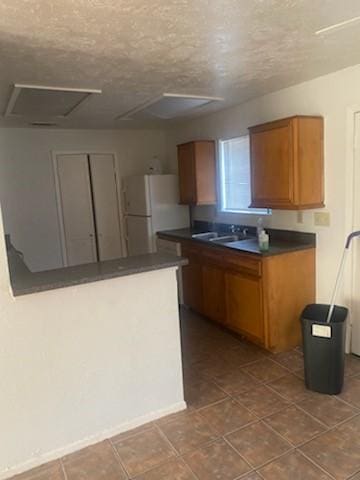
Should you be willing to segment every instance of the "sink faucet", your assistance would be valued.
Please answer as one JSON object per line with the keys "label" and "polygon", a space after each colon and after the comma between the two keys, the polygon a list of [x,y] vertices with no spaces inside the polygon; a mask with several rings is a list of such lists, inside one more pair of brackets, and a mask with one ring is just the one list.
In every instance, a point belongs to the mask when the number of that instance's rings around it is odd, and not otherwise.
{"label": "sink faucet", "polygon": [[229,229],[231,233],[235,233],[236,231],[236,226],[233,224],[231,224]]}

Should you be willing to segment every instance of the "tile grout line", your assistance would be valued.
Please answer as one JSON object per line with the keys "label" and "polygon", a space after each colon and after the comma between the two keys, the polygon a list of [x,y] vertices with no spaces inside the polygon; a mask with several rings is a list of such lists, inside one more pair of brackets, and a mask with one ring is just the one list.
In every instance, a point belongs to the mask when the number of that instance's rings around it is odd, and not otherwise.
{"label": "tile grout line", "polygon": [[[295,403],[297,402],[294,400],[292,400],[287,397],[283,394],[277,391],[271,384],[273,382],[269,382],[264,385],[271,389],[274,393],[276,393],[284,400],[288,402],[296,404]],[[307,392],[305,390],[304,395],[304,397],[299,400],[296,400],[299,402],[305,400]],[[297,378],[295,375],[293,375],[296,379],[300,380],[298,376]],[[282,378],[284,378],[283,376]]]}
{"label": "tile grout line", "polygon": [[[318,419],[302,408],[297,404],[294,401],[292,404],[285,408],[287,409],[293,407],[299,410],[303,413],[308,417],[310,417],[310,418],[321,426],[327,431],[331,428],[330,427]],[[274,415],[270,415],[264,418],[267,419]],[[321,432],[324,433],[326,432]]]}
{"label": "tile grout line", "polygon": [[360,407],[356,406],[358,405],[352,404],[349,402],[340,397],[340,395],[336,395],[338,396],[334,396],[335,398],[346,405],[350,406],[350,407],[354,408],[360,412]]}
{"label": "tile grout line", "polygon": [[[153,426],[154,420],[153,420],[149,422],[141,425],[132,429],[122,432],[118,434],[113,437],[109,437],[107,440],[113,445],[114,445],[128,439],[143,433],[148,430],[150,430]],[[126,437],[122,440],[120,439],[116,441],[112,439],[123,435]],[[141,429],[141,431],[133,431],[133,430]]]}
{"label": "tile grout line", "polygon": [[323,431],[318,434],[313,435],[310,439],[306,440],[303,442],[299,444],[295,445],[289,440],[287,439],[280,433],[270,425],[268,423],[264,422],[266,426],[270,428],[273,432],[280,436],[283,440],[287,441],[290,445],[292,445],[294,449],[300,448],[303,445],[312,441],[318,437],[325,433],[327,433],[328,430]]}
{"label": "tile grout line", "polygon": [[180,453],[172,443],[165,433],[165,432],[162,431],[160,426],[156,424],[155,423],[155,427],[161,437],[164,441],[168,444],[175,455],[175,457],[179,457],[180,455]]}
{"label": "tile grout line", "polygon": [[[206,409],[208,408],[229,400],[233,401],[238,405],[246,410],[248,414],[255,416],[256,418],[260,418],[248,408],[240,403],[235,397],[229,394],[228,397],[228,398],[223,399],[203,407],[202,407],[195,411],[201,413],[201,411]],[[235,395],[239,395],[238,393]]]}
{"label": "tile grout line", "polygon": [[[355,418],[360,416],[360,413],[359,413],[347,419],[342,421],[335,425],[331,427],[328,427],[327,431],[323,432],[323,434],[325,434],[329,433],[333,431],[350,421],[354,419]],[[310,442],[303,442],[305,443],[300,446],[303,446]]]}
{"label": "tile grout line", "polygon": [[[206,448],[211,445],[217,441],[221,438],[221,435],[216,432],[209,424],[209,426],[212,431],[216,436],[216,438],[214,439],[208,440],[201,443],[190,450],[182,453],[172,444],[171,440],[167,437],[166,433],[162,430],[160,425],[156,425],[157,428],[165,439],[170,445],[175,452],[177,458],[182,458],[186,455],[193,453],[193,452],[198,450],[201,448]],[[198,412],[193,412],[188,415],[193,415],[193,413],[197,413]],[[203,419],[202,415],[200,419]]]}
{"label": "tile grout line", "polygon": [[350,477],[348,477],[350,478],[346,480],[353,480],[355,477],[356,476],[360,473],[360,469],[358,470]]}
{"label": "tile grout line", "polygon": [[[282,376],[270,381],[260,381],[244,369],[245,373],[258,382],[259,382],[258,386],[263,385],[270,389],[273,393],[281,398],[288,404],[286,408],[292,406],[298,409],[308,417],[324,428],[324,431],[317,434],[295,447],[294,451],[296,451],[316,467],[331,477],[334,478],[330,473],[314,461],[306,456],[299,448],[321,436],[340,427],[341,425],[350,421],[357,417],[360,413],[357,405],[346,401],[338,397],[334,397],[348,407],[353,409],[353,413],[345,419],[330,426],[314,416],[299,405],[306,400],[306,391],[300,399],[290,399],[281,393],[280,393],[270,384],[285,377],[285,374]],[[241,394],[251,390],[257,387],[252,387],[245,391],[245,392],[231,393],[226,392],[230,398],[240,405],[261,421],[265,420],[278,412],[276,412],[260,417],[241,403]],[[303,382],[305,381],[300,374],[300,369],[296,370],[288,368],[274,359],[268,358],[286,370],[288,374]],[[263,423],[277,434],[286,440],[281,434],[275,430],[265,421]],[[220,388],[222,387],[216,383],[215,378],[210,375],[208,375],[211,382],[216,384]],[[347,376],[347,378],[359,378],[359,374],[354,373],[353,375]],[[240,430],[256,422],[255,421],[245,425],[234,431]],[[260,477],[265,478],[258,471],[257,473]],[[356,472],[351,474],[351,478],[358,473]],[[241,365],[239,369],[243,370],[243,365]],[[229,432],[225,435],[229,435],[233,432]],[[289,454],[290,450],[283,455]],[[256,470],[263,467],[256,467]],[[257,362],[255,361],[250,363],[253,364]],[[206,408],[208,406],[204,406],[202,409]],[[274,459],[269,462],[270,464]],[[248,474],[244,474],[245,477]]]}
{"label": "tile grout line", "polygon": [[[264,385],[266,386],[271,383],[279,380],[283,378],[291,373],[290,371],[286,371],[285,373],[270,380],[261,380],[253,375],[251,372],[246,371],[242,372],[242,368],[240,365],[239,369],[239,373],[243,373],[249,376],[251,380],[253,380],[257,384],[255,387],[256,389],[256,386]],[[221,386],[217,384],[215,378],[210,375],[208,375],[210,380],[212,383],[216,383],[217,386],[223,390],[229,395],[233,395],[234,394],[227,393]],[[236,395],[250,391],[254,387],[250,387],[249,389],[242,392],[236,393]],[[294,374],[291,375],[295,376]]]}
{"label": "tile grout line", "polygon": [[[360,415],[360,412],[357,412],[353,415],[339,422],[332,426],[327,425],[309,413],[299,406],[297,402],[286,400],[288,404],[285,408],[295,407],[302,411],[302,412],[325,428],[325,430],[317,434],[294,447],[295,448],[299,448],[322,435],[329,432],[347,422],[355,418]],[[250,422],[246,425],[240,427],[232,432],[225,434],[228,435],[260,421],[262,421],[277,434],[281,436],[285,440],[292,445],[294,445],[284,437],[278,432],[269,425],[265,420],[280,413],[280,411],[267,415],[260,417],[254,413],[249,410],[248,411],[259,419],[253,421],[255,422]],[[232,399],[245,408],[247,408],[242,405],[240,400],[236,398]],[[275,390],[270,387],[273,392],[277,393]],[[307,399],[301,399],[300,402],[301,402]],[[281,398],[286,399],[282,395]]]}
{"label": "tile grout line", "polygon": [[63,474],[64,479],[67,480],[68,480],[68,477],[66,471],[65,466],[62,460],[62,458],[60,458],[59,461]]}
{"label": "tile grout line", "polygon": [[[171,449],[174,454],[175,455],[170,457],[156,465],[148,469],[146,469],[140,473],[135,475],[136,476],[131,476],[122,461],[119,453],[116,449],[114,445],[110,442],[115,453],[119,460],[121,465],[129,480],[136,479],[136,477],[144,475],[156,469],[161,467],[172,460],[181,458],[180,454],[172,444],[170,441],[162,431],[158,425],[154,421],[148,429],[153,429],[157,431],[161,437],[168,445]],[[145,432],[139,432],[125,439],[124,438],[125,442],[128,438],[133,438],[137,435],[141,435]]]}
{"label": "tile grout line", "polygon": [[297,447],[294,445],[287,439],[281,434],[278,432],[272,427],[266,423],[262,420],[261,419],[262,424],[266,426],[268,428],[275,434],[278,436],[288,444],[294,449]]}
{"label": "tile grout line", "polygon": [[[145,471],[132,477],[123,464],[119,453],[115,445],[123,440],[114,443],[111,438],[107,439],[123,473],[130,479],[143,475],[171,461],[178,460],[191,471],[195,478],[199,478],[185,461],[184,456],[189,455],[199,450],[207,448],[217,442],[222,441],[232,449],[249,467],[250,471],[243,474],[233,480],[240,480],[253,472],[264,478],[258,470],[293,452],[296,452],[331,478],[335,478],[332,474],[301,450],[304,446],[322,436],[334,431],[343,425],[360,416],[360,410],[357,406],[350,403],[337,396],[331,396],[355,411],[351,416],[331,426],[326,424],[301,407],[301,403],[306,401],[306,391],[300,400],[290,400],[272,387],[271,383],[276,382],[288,375],[295,377],[303,382],[303,379],[291,370],[274,359],[264,355],[259,359],[240,365],[239,370],[247,375],[257,383],[246,391],[229,393],[217,383],[214,376],[204,374],[206,383],[212,383],[227,396],[208,404],[190,410],[189,415],[198,414],[216,434],[217,438],[201,443],[190,450],[180,454],[164,432],[156,420],[143,425],[144,430],[128,434],[123,441],[139,436],[152,429],[158,432],[162,439],[167,443],[174,455]],[[276,395],[287,403],[286,408],[293,406],[325,428],[323,432],[316,435],[294,447],[285,437],[265,421],[281,412],[276,412],[260,417],[240,402],[239,396],[261,386],[265,386]],[[260,422],[291,446],[287,451],[257,467],[252,467],[242,454],[230,442],[226,437]],[[211,426],[203,415],[203,411],[209,408],[232,400],[251,415],[255,419],[231,431],[221,434]],[[287,371],[282,375],[274,379],[262,381],[244,369],[252,365],[266,360],[269,360]],[[68,480],[65,464],[62,458],[58,459],[64,479]],[[358,372],[346,377],[350,379],[355,378],[360,379]],[[239,345],[228,347],[235,350],[242,347],[239,339]],[[346,479],[354,478],[360,469]]]}
{"label": "tile grout line", "polygon": [[[191,466],[187,463],[184,457],[200,450],[205,449],[209,447],[217,442],[222,441],[228,445],[246,464],[250,469],[249,471],[237,478],[243,477],[253,471],[253,467],[249,463],[230,443],[225,437],[225,435],[228,435],[238,430],[238,429],[233,430],[235,431],[228,432],[225,434],[221,434],[210,426],[218,436],[216,439],[199,444],[194,449],[187,452],[182,453],[178,452],[167,437],[165,433],[161,429],[161,425],[160,427],[157,423],[156,426],[165,437],[167,441],[178,454],[177,458],[182,460],[195,476],[198,480],[196,473],[192,470]],[[208,408],[205,406],[193,413],[198,413],[201,417],[203,419],[208,423],[206,419],[201,415],[201,410]],[[240,428],[248,426],[259,421],[255,418],[254,422],[250,422]],[[227,399],[223,399],[215,403],[218,404],[227,401]],[[192,413],[188,414],[192,416]]]}
{"label": "tile grout line", "polygon": [[186,461],[185,461],[183,457],[179,457],[180,461],[187,467],[185,468],[188,468],[193,475],[196,480],[201,480],[196,474],[193,470],[190,465],[188,465]]}
{"label": "tile grout line", "polygon": [[276,461],[296,451],[297,450],[293,447],[292,447],[285,452],[271,459],[272,460],[267,461],[260,465],[256,467],[255,468],[256,473],[258,473],[258,469],[259,470]]}
{"label": "tile grout line", "polygon": [[131,477],[127,469],[123,463],[121,457],[114,444],[110,441],[109,442],[110,444],[113,452],[120,465],[128,479],[132,478]]}
{"label": "tile grout line", "polygon": [[303,411],[322,424],[328,429],[334,428],[335,427],[360,414],[360,409],[353,405],[341,399],[336,396],[328,396],[331,398],[335,398],[343,403],[348,406],[358,411],[357,413],[345,420],[338,423],[331,427],[330,427],[324,423],[319,419],[318,419],[305,410],[300,406],[301,403],[307,400],[306,396],[307,392],[313,392],[310,390],[306,390],[304,393],[304,397],[299,400],[295,401],[294,400],[290,400],[284,395],[278,392],[272,387],[271,383],[264,385],[269,388],[275,393],[281,397],[281,398],[289,403],[289,405],[294,405],[299,408]]}
{"label": "tile grout line", "polygon": [[223,436],[223,439],[226,444],[238,455],[239,455],[242,460],[248,465],[250,469],[244,476],[250,473],[254,468],[244,456],[230,443],[230,441]]}
{"label": "tile grout line", "polygon": [[357,412],[346,418],[346,419],[332,425],[325,424],[322,420],[318,419],[310,413],[303,409],[299,404],[295,404],[296,407],[303,412],[318,422],[322,425],[329,431],[334,428],[344,423],[345,422],[350,420],[354,418],[360,414],[360,412]]}
{"label": "tile grout line", "polygon": [[297,451],[312,464],[318,468],[323,472],[328,475],[331,479],[336,480],[338,480],[332,474],[319,464],[305,454],[302,450],[298,449]]}
{"label": "tile grout line", "polygon": [[[253,466],[250,464],[252,469],[256,471],[256,473],[258,469],[263,468],[263,467],[288,454],[291,452],[295,451],[295,448],[290,444],[289,443],[290,448],[281,454],[276,456],[269,460],[257,466]],[[241,456],[241,455],[238,449],[234,446],[233,447],[237,453]]]}
{"label": "tile grout line", "polygon": [[255,470],[251,467],[251,471],[248,472],[244,474],[242,474],[239,476],[231,480],[241,480],[246,479],[246,477],[253,474],[257,474]]}
{"label": "tile grout line", "polygon": [[259,476],[260,479],[265,480],[266,480],[264,476],[258,471],[256,469],[255,473]]}
{"label": "tile grout line", "polygon": [[[254,387],[251,387],[248,389],[242,391],[234,392],[231,393],[226,391],[222,386],[218,384],[216,380],[212,380],[218,387],[219,388],[226,392],[228,396],[238,395],[249,391]],[[256,382],[255,386],[258,386],[262,384],[256,379],[250,375],[246,373],[245,375],[247,375],[251,378],[250,379]],[[243,372],[238,372],[241,373]]]}

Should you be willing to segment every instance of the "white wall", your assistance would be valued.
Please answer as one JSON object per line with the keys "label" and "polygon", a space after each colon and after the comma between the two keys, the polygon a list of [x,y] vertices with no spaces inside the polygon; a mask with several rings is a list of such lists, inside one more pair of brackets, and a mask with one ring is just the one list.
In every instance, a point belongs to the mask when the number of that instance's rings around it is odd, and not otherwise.
{"label": "white wall", "polygon": [[1,333],[0,366],[0,480],[151,420],[184,408],[182,378],[176,269],[172,268],[13,298],[10,292],[2,225],[0,221],[0,329]]}
{"label": "white wall", "polygon": [[1,128],[0,133],[0,199],[3,211],[5,231],[11,234],[14,245],[24,253],[27,264],[32,271],[56,268],[62,265],[58,219],[57,212],[51,151],[116,152],[121,176],[146,173],[150,161],[155,155],[163,164],[165,155],[165,137],[161,131],[151,130],[121,130],[117,131],[95,130],[18,129]]}
{"label": "white wall", "polygon": [[[265,225],[278,228],[316,232],[318,244],[317,255],[317,296],[319,301],[328,302],[333,285],[340,256],[349,227],[348,220],[349,213],[347,201],[350,187],[347,183],[349,179],[351,166],[347,162],[347,150],[349,146],[349,107],[356,105],[360,108],[360,65],[344,70],[255,99],[239,106],[206,116],[178,125],[167,132],[168,155],[170,159],[170,169],[176,172],[176,144],[197,139],[209,139],[230,138],[245,134],[249,126],[297,114],[322,115],[325,119],[325,194],[326,210],[331,214],[331,227],[314,227],[313,211],[304,211],[303,224],[297,223],[297,212],[273,211],[273,215],[265,220]],[[215,216],[217,220],[232,223],[255,224],[258,217],[246,215],[220,215]],[[195,219],[214,219],[214,208],[201,207],[196,209]]]}

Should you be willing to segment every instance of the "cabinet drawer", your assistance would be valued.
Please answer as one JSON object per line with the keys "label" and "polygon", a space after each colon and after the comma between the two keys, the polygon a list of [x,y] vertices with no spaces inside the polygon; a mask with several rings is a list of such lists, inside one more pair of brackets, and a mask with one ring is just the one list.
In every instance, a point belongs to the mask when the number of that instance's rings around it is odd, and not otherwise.
{"label": "cabinet drawer", "polygon": [[181,243],[181,255],[185,257],[188,255],[192,255],[200,257],[202,253],[200,248],[198,246],[188,243]]}
{"label": "cabinet drawer", "polygon": [[230,254],[226,253],[223,258],[223,263],[224,267],[231,268],[232,270],[239,271],[250,274],[255,275],[260,277],[262,272],[261,263],[260,259],[253,258],[249,256],[238,254]]}
{"label": "cabinet drawer", "polygon": [[224,251],[221,249],[220,249],[212,247],[208,248],[205,248],[202,252],[202,256],[205,262],[217,265],[222,266],[223,264]]}

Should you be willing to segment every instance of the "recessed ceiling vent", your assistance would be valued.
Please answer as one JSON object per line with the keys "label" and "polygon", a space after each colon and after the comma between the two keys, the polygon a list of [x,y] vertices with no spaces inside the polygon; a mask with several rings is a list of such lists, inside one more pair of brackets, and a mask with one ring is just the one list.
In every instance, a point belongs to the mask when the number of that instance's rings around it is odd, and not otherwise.
{"label": "recessed ceiling vent", "polygon": [[159,119],[166,120],[188,115],[188,114],[193,113],[199,108],[212,103],[222,101],[224,98],[178,94],[164,93],[164,94],[141,105],[116,118],[120,120],[140,120]]}
{"label": "recessed ceiling vent", "polygon": [[59,117],[65,117],[71,114],[77,109],[94,94],[100,94],[102,90],[76,89],[30,85],[15,84],[4,116],[18,116]]}
{"label": "recessed ceiling vent", "polygon": [[33,122],[29,123],[30,126],[39,127],[47,128],[50,127],[55,127],[58,125],[55,123],[49,122],[35,121],[37,122]]}

